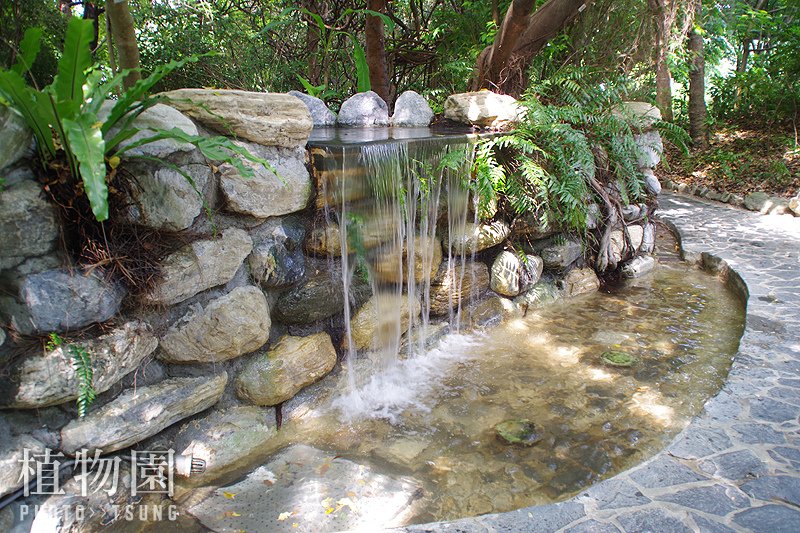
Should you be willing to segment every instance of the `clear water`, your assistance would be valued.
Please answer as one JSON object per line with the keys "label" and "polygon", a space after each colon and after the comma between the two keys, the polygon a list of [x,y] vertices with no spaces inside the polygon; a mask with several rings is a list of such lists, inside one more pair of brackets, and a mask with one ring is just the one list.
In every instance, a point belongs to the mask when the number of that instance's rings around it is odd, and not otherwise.
{"label": "clear water", "polygon": [[[593,483],[635,465],[661,449],[701,410],[703,403],[720,389],[743,331],[744,312],[740,303],[717,279],[682,264],[662,265],[655,274],[612,291],[570,299],[509,319],[488,330],[447,335],[425,355],[414,355],[371,379],[361,392],[364,409],[352,411],[347,390],[338,389],[334,375],[313,393],[323,399],[284,425],[280,435],[283,443],[302,442],[389,474],[412,476],[426,490],[414,523],[503,511],[563,499]],[[498,439],[492,427],[506,419],[531,419],[544,437],[533,447],[512,446]],[[607,349],[621,349],[639,358],[632,368],[612,368],[600,362],[600,354]]]}

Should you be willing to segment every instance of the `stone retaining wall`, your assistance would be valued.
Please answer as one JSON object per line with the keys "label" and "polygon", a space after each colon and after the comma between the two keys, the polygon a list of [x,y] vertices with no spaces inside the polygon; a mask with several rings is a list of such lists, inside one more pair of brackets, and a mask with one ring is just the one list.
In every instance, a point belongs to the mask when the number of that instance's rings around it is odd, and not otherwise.
{"label": "stone retaining wall", "polygon": [[[175,93],[178,109],[159,104],[139,117],[139,127],[180,128],[193,135],[211,130],[236,133],[244,147],[270,162],[281,178],[261,166],[246,180],[233,167],[206,160],[193,146],[167,140],[137,148],[144,155],[170,163],[125,163],[121,170],[131,177],[127,203],[112,210],[117,222],[135,224],[147,230],[177,232],[184,235],[163,260],[161,277],[150,292],[134,298],[103,264],[89,269],[75,266],[59,245],[64,237],[55,208],[45,198],[20,145],[26,145],[24,128],[5,128],[0,135],[13,137],[14,154],[3,154],[5,187],[0,196],[0,393],[0,455],[0,497],[21,488],[19,458],[24,447],[36,453],[48,448],[70,455],[83,448],[108,452],[136,445],[174,447],[177,453],[192,453],[208,461],[203,479],[183,481],[183,485],[210,484],[243,464],[275,435],[275,408],[335,368],[342,352],[340,340],[344,300],[338,261],[325,256],[341,254],[332,228],[311,225],[320,206],[304,148],[313,124],[302,101],[286,95],[203,90]],[[468,266],[471,286],[460,288],[464,294],[478,294],[483,302],[474,313],[476,324],[504,312],[523,310],[555,298],[598,290],[599,278],[585,263],[580,243],[563,234],[499,220],[469,226],[463,236],[451,236],[464,255],[478,253]],[[634,277],[650,271],[655,234],[651,207],[643,204],[625,208],[626,231],[621,225],[612,235],[617,262],[627,263],[622,273]],[[356,283],[352,289],[354,338],[360,348],[368,348],[377,323],[369,285]],[[98,398],[85,418],[76,417],[79,377],[72,363],[71,346],[81,346],[90,354]],[[431,287],[432,315],[446,315],[459,296],[449,290],[451,273],[443,266],[435,271]],[[656,131],[645,128],[639,139],[647,156],[641,162],[652,195],[661,189],[652,171],[660,159],[661,142]],[[526,261],[504,250],[503,244],[524,234],[529,242]],[[45,338],[53,332],[66,339],[60,347],[45,349]],[[420,313],[406,302],[401,314]],[[192,176],[195,189],[173,166]],[[202,106],[187,104],[186,95]]]}

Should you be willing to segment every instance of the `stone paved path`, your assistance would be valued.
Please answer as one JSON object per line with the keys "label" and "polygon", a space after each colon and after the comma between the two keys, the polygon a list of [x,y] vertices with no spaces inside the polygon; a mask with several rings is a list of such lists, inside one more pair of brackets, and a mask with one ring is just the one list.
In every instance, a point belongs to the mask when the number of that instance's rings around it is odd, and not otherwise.
{"label": "stone paved path", "polygon": [[[764,532],[800,532],[800,326],[800,219],[789,216],[766,216],[686,197],[665,194],[661,195],[661,218],[678,228],[687,260],[699,261],[750,293],[746,329],[727,381],[721,392],[706,403],[705,410],[662,452],[649,461],[596,485],[565,502],[443,523],[406,527],[407,532],[617,532],[751,531]],[[746,290],[727,266],[739,273],[747,286]]]}

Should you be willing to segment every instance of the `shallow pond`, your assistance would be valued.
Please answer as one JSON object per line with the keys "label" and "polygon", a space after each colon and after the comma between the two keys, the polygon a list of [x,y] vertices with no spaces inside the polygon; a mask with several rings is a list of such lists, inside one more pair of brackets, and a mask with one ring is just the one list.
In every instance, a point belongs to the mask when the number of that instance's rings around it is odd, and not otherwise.
{"label": "shallow pond", "polygon": [[[247,491],[248,483],[223,489],[190,511],[209,528],[235,530],[262,523],[261,530],[316,531],[416,523],[503,511],[564,499],[591,484],[638,464],[664,447],[721,387],[743,331],[744,311],[741,303],[715,278],[676,261],[660,265],[653,274],[605,292],[564,300],[477,332],[446,335],[427,355],[409,359],[368,385],[357,398],[335,389],[347,380],[333,375],[305,395],[319,398],[287,404],[287,418],[279,437],[284,445],[303,444],[314,447],[269,463],[252,474],[260,483],[260,498],[247,503],[245,495],[226,502],[222,494]],[[540,439],[534,446],[510,445],[498,438],[494,425],[514,418],[531,420]],[[607,350],[625,351],[637,360],[630,368],[609,366],[600,357]],[[243,518],[215,519],[214,497]],[[387,494],[402,494],[397,501],[387,500]]]}

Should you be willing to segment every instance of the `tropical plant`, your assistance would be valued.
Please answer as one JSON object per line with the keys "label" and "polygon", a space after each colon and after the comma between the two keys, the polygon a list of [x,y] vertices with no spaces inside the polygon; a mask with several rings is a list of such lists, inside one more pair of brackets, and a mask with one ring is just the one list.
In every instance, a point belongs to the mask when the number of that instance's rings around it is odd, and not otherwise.
{"label": "tropical plant", "polygon": [[[147,94],[155,84],[172,71],[198,59],[196,56],[168,63],[155,69],[151,75],[138,81],[113,101],[108,98],[130,72],[124,70],[109,79],[101,68],[93,65],[89,44],[93,38],[92,22],[74,17],[68,24],[63,51],[54,81],[40,90],[34,81],[29,85],[25,79],[40,50],[42,31],[37,28],[26,30],[16,62],[10,69],[0,69],[0,99],[18,111],[34,134],[40,161],[44,167],[56,172],[66,168],[66,181],[86,193],[95,219],[102,222],[108,218],[108,179],[120,164],[122,157],[148,159],[140,155],[131,155],[129,150],[163,139],[173,139],[195,145],[208,159],[230,163],[245,177],[252,177],[253,171],[241,158],[270,167],[267,161],[257,157],[224,136],[208,137],[188,135],[178,128],[154,131],[153,135],[131,142],[126,142],[139,132],[134,121],[143,112],[162,101],[161,97]],[[192,183],[191,178],[182,173]]]}
{"label": "tropical plant", "polygon": [[[607,84],[600,87],[583,83],[584,71],[566,68],[545,78],[534,78],[522,101],[526,114],[518,128],[506,135],[483,140],[477,144],[471,185],[479,197],[479,209],[485,217],[492,202],[497,196],[510,216],[532,217],[543,227],[562,227],[584,237],[588,245],[587,222],[592,204],[604,205],[606,218],[605,231],[593,248],[597,253],[598,270],[605,270],[608,265],[608,239],[624,205],[646,200],[643,174],[637,163],[640,153],[630,123],[618,111],[625,88]],[[685,148],[688,138],[683,130],[671,124],[659,123],[659,127],[666,137]]]}
{"label": "tropical plant", "polygon": [[66,343],[64,339],[54,332],[49,334],[49,339],[45,346],[47,350],[52,351],[60,348],[68,353],[72,359],[72,363],[78,382],[78,395],[76,402],[79,418],[84,417],[89,408],[96,398],[96,392],[93,382],[93,369],[90,355],[87,349],[80,345],[72,343]]}

